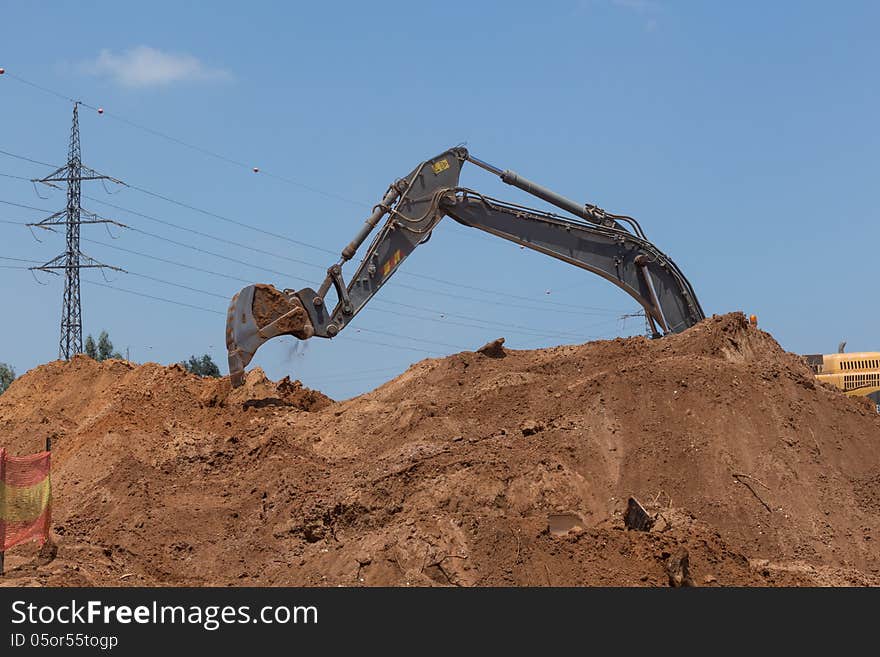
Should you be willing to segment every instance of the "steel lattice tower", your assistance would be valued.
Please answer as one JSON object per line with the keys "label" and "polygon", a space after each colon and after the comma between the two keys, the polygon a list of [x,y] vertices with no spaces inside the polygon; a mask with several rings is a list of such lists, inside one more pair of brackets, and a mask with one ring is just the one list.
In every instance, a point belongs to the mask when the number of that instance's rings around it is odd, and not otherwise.
{"label": "steel lattice tower", "polygon": [[44,178],[33,181],[53,186],[57,183],[67,183],[67,203],[66,208],[31,226],[54,231],[54,227],[66,226],[66,251],[43,265],[32,269],[56,274],[63,269],[65,278],[60,333],[59,358],[66,360],[83,351],[80,285],[80,270],[84,268],[107,268],[123,272],[117,267],[102,264],[80,251],[80,229],[82,224],[93,224],[97,223],[122,225],[117,222],[100,217],[83,209],[81,205],[81,181],[86,180],[106,180],[120,182],[110,177],[102,175],[82,165],[78,113],[79,102],[74,102],[67,164]]}

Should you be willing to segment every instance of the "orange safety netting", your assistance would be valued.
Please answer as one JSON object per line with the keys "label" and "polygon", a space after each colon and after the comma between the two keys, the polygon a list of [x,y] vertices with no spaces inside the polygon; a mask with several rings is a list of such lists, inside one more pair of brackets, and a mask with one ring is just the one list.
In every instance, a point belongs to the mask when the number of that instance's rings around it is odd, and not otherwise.
{"label": "orange safety netting", "polygon": [[51,491],[50,470],[51,452],[47,451],[32,455],[21,457],[9,456],[4,449],[0,448],[0,551],[4,551],[17,544],[36,538],[42,543],[48,540],[51,517]]}

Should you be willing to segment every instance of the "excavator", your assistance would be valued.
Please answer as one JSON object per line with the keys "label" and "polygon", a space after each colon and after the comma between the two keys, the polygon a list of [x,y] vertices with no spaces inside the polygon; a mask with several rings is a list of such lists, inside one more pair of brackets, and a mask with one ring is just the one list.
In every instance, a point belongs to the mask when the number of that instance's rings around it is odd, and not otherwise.
{"label": "excavator", "polygon": [[[408,175],[391,184],[351,242],[342,249],[339,261],[331,265],[317,291],[311,288],[279,290],[268,284],[248,285],[232,298],[227,315],[226,338],[232,386],[243,384],[244,370],[261,344],[278,335],[290,335],[302,340],[334,337],[342,332],[418,246],[427,243],[439,222],[446,216],[465,226],[475,228],[597,274],[622,289],[642,306],[653,338],[685,330],[705,318],[693,288],[674,262],[649,241],[635,218],[607,212],[595,205],[577,203],[512,171],[502,170],[471,155],[465,147],[457,146],[421,163]],[[509,184],[567,213],[547,212],[496,199],[458,184],[464,163],[473,164]],[[377,232],[347,285],[342,266],[351,259],[385,216],[387,220]],[[332,286],[336,299],[331,308],[326,297]]]}

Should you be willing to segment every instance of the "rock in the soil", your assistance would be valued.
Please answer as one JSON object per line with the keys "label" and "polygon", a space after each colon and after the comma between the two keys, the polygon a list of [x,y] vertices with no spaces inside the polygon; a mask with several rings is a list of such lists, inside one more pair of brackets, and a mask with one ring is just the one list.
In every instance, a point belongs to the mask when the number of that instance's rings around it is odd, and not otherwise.
{"label": "rock in the soil", "polygon": [[41,546],[37,554],[35,561],[35,566],[43,566],[49,564],[57,557],[58,547],[56,543],[50,539]]}
{"label": "rock in the soil", "polygon": [[477,352],[485,356],[492,358],[502,358],[506,356],[506,353],[503,347],[506,338],[501,337],[488,343],[477,349]]}
{"label": "rock in the soil", "polygon": [[536,434],[544,430],[545,426],[541,422],[533,420],[528,420],[523,422],[520,426],[520,430],[523,436],[526,437]]}
{"label": "rock in the soil", "polygon": [[696,586],[689,572],[689,558],[688,551],[681,547],[678,551],[666,557],[665,567],[669,580],[670,587],[689,587]]}

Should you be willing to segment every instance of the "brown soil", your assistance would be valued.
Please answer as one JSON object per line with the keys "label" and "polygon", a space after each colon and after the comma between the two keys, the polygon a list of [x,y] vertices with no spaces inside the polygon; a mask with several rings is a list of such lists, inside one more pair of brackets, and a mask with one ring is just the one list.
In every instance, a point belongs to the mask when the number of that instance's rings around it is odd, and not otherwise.
{"label": "brown soil", "polygon": [[[337,403],[288,379],[275,384],[254,369],[242,388],[232,391],[227,379],[197,378],[178,368],[76,359],[42,366],[21,377],[0,399],[0,428],[12,453],[37,452],[47,436],[54,437],[55,559],[25,545],[8,552],[6,585],[97,585],[820,585],[880,584],[880,417],[864,404],[817,384],[803,363],[737,314],[709,319],[685,333],[657,341],[633,338],[531,351],[504,350],[503,359],[470,352],[419,362],[399,377],[363,396]],[[656,518],[648,531],[626,530],[622,518],[632,495]]]}
{"label": "brown soil", "polygon": [[280,333],[288,333],[306,339],[314,335],[314,330],[311,326],[304,308],[299,300],[295,298],[291,300],[288,296],[271,285],[263,284],[256,284],[252,309],[253,315],[258,327],[262,328],[275,321],[292,310],[298,311],[278,326]]}

